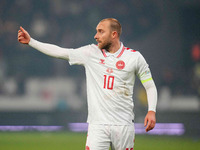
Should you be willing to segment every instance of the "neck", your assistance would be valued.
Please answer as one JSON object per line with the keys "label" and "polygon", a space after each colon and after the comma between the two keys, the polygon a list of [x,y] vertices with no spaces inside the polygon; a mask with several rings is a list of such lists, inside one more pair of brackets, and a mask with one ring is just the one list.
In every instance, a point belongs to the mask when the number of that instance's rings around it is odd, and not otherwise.
{"label": "neck", "polygon": [[107,51],[111,53],[114,53],[119,50],[121,45],[119,40],[115,41],[117,42],[113,42]]}

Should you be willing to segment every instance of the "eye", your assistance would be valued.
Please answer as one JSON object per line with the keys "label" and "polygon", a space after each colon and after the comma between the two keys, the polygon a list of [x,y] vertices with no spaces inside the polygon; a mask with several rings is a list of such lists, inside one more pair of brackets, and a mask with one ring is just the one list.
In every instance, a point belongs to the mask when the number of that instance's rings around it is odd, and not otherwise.
{"label": "eye", "polygon": [[103,29],[102,31],[101,29],[101,33],[104,33]]}
{"label": "eye", "polygon": [[105,32],[101,29],[99,29],[98,31],[99,33],[103,33]]}

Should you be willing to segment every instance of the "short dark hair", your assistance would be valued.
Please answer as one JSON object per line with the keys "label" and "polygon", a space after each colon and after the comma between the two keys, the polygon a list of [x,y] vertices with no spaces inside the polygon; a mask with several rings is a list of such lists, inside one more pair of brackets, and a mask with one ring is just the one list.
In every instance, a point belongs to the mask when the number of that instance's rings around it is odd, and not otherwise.
{"label": "short dark hair", "polygon": [[120,23],[117,19],[113,18],[107,18],[102,20],[99,22],[108,21],[110,22],[110,27],[112,31],[116,31],[117,32],[119,37],[121,36],[122,31],[122,27]]}

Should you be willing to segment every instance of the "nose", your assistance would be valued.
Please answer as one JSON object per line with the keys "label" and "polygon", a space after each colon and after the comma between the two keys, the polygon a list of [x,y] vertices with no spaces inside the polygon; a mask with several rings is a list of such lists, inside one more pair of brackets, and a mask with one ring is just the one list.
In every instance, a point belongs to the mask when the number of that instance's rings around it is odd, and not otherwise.
{"label": "nose", "polygon": [[94,37],[94,39],[97,39],[98,37],[97,32]]}

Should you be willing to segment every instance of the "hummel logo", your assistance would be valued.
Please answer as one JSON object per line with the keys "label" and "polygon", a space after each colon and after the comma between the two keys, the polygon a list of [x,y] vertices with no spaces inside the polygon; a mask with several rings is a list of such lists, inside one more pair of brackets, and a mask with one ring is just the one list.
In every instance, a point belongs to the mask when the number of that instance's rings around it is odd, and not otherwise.
{"label": "hummel logo", "polygon": [[99,61],[100,64],[105,64],[104,60],[105,61],[104,59],[100,59],[100,63]]}

